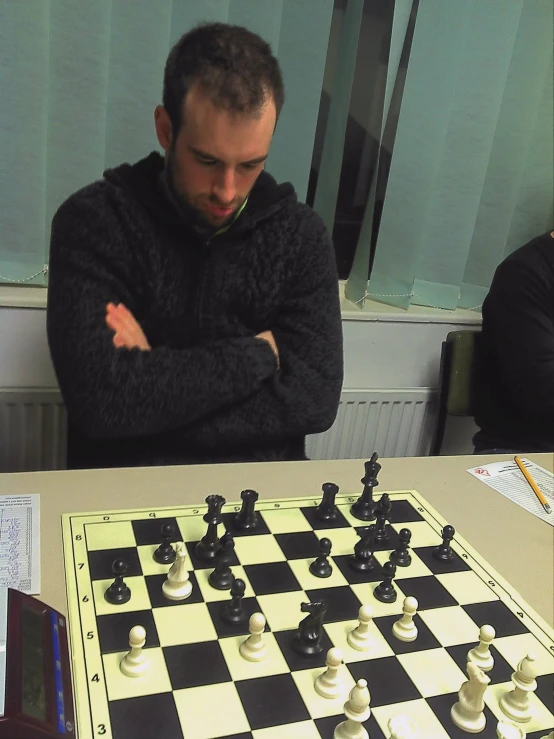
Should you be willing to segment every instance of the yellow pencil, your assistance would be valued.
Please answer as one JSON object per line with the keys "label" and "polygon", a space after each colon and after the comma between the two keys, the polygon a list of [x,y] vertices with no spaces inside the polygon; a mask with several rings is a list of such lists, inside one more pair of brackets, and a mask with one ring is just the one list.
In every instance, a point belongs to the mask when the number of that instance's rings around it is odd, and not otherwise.
{"label": "yellow pencil", "polygon": [[546,500],[529,472],[526,468],[521,459],[517,455],[513,458],[520,469],[545,510],[548,514],[552,514],[552,509]]}

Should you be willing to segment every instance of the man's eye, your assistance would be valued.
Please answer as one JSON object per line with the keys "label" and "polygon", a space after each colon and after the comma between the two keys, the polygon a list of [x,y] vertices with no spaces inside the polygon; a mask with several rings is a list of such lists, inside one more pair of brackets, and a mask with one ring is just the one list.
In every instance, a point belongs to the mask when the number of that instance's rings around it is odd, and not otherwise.
{"label": "man's eye", "polygon": [[258,165],[254,163],[245,163],[241,165],[243,169],[250,170],[251,170],[255,169]]}
{"label": "man's eye", "polygon": [[202,158],[198,158],[197,161],[203,165],[208,166],[212,166],[216,164],[215,160],[204,159]]}

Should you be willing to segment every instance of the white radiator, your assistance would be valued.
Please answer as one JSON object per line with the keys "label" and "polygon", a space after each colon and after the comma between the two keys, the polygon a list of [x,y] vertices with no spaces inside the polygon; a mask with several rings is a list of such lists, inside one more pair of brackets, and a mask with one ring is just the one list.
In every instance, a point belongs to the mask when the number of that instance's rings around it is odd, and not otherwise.
{"label": "white radiator", "polygon": [[309,437],[307,443],[307,456],[312,459],[369,458],[375,450],[382,457],[424,456],[428,454],[434,426],[435,402],[436,393],[430,387],[401,390],[372,390],[346,391],[342,393],[339,409],[334,425],[327,432]]}
{"label": "white radiator", "polygon": [[0,389],[0,472],[12,472],[63,469],[65,465],[66,431],[66,416],[60,393],[55,389]]}
{"label": "white radiator", "polygon": [[[343,391],[336,422],[328,432],[308,437],[306,454],[312,459],[368,458],[376,450],[381,457],[420,456],[428,454],[433,425],[434,394],[431,389],[420,388],[403,390]],[[66,429],[65,412],[59,391],[52,389],[0,389],[0,472],[9,472],[63,469],[65,465]]]}

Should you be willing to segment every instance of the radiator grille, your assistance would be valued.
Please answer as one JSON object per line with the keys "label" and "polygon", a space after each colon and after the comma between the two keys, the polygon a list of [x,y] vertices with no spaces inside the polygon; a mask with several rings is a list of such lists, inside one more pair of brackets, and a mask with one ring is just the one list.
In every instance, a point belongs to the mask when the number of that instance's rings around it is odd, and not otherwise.
{"label": "radiator grille", "polygon": [[[420,456],[428,454],[433,425],[434,395],[432,390],[419,388],[412,390],[345,391],[342,396],[336,421],[330,431],[309,437],[307,441],[307,455],[312,459],[368,458],[375,450],[382,457]],[[65,412],[59,392],[55,389],[31,390],[0,389],[0,472],[10,472],[64,469],[67,430]]]}
{"label": "radiator grille", "polygon": [[419,388],[415,390],[344,391],[336,420],[332,428],[325,433],[309,437],[307,441],[307,456],[312,459],[368,458],[376,450],[381,457],[423,456],[428,454],[433,430],[434,402],[435,393],[431,390]]}

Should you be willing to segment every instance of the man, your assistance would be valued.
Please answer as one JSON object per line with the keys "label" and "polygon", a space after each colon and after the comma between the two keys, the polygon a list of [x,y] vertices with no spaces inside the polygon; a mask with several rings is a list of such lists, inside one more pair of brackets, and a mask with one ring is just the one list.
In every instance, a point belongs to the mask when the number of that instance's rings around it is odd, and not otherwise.
{"label": "man", "polygon": [[199,26],[181,38],[169,54],[164,75],[163,105],[155,109],[155,130],[165,156],[153,153],[133,166],[126,164],[104,173],[104,178],[75,193],[59,208],[52,225],[47,326],[50,350],[69,418],[68,467],[86,467],[305,459],[305,436],[329,429],[336,416],[343,376],[342,337],[335,258],[330,239],[320,218],[297,199],[291,184],[280,185],[263,169],[285,93],[278,64],[264,40],[240,26],[212,24]]}
{"label": "man", "polygon": [[497,269],[489,292],[483,304],[480,380],[478,384],[475,420],[480,429],[474,438],[475,451],[482,454],[488,451],[509,453],[554,452],[554,232],[549,232],[535,238],[506,258]]}

